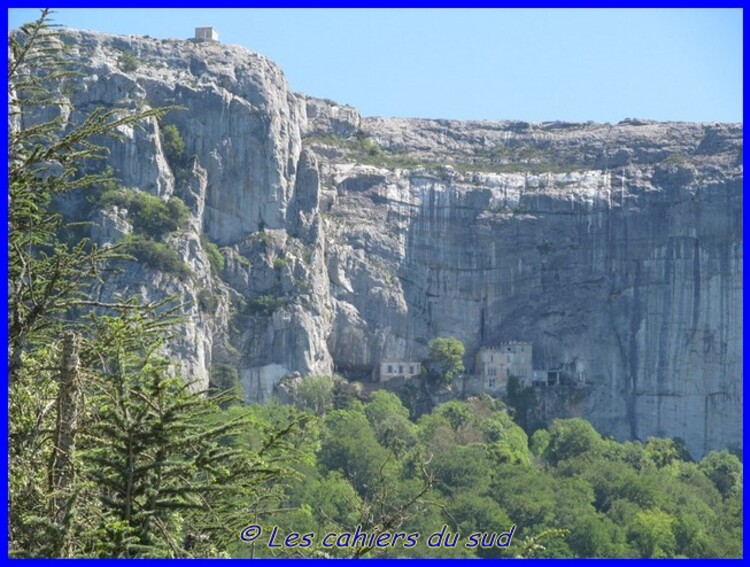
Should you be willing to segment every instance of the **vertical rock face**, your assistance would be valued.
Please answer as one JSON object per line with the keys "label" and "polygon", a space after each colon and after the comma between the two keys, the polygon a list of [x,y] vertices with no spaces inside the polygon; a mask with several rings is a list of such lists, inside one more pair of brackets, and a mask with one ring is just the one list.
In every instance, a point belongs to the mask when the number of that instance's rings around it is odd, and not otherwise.
{"label": "vertical rock face", "polygon": [[[731,443],[741,444],[742,174],[739,164],[740,129],[724,128],[725,152],[701,156],[696,150],[715,129],[693,125],[622,125],[600,132],[583,128],[548,136],[547,155],[553,158],[575,142],[593,164],[603,159],[595,146],[601,143],[627,144],[633,157],[619,167],[595,169],[583,162],[565,173],[550,164],[546,173],[459,173],[456,168],[389,170],[343,164],[331,164],[330,181],[338,189],[331,211],[337,229],[328,233],[341,243],[336,263],[339,280],[346,278],[348,286],[338,287],[336,298],[353,306],[358,319],[346,313],[333,332],[357,336],[355,342],[336,341],[333,360],[350,360],[353,370],[373,364],[384,350],[409,359],[426,355],[426,342],[437,335],[457,335],[472,354],[480,346],[516,339],[534,343],[534,368],[560,369],[590,385],[582,414],[604,432],[623,438],[646,438],[650,435],[682,437],[695,455]],[[369,123],[371,135],[388,148],[395,137],[380,120]],[[442,124],[402,124],[399,139]],[[655,158],[645,156],[642,140],[663,144]],[[455,139],[477,133],[477,127],[453,125]],[[370,327],[370,349],[358,349],[360,329]],[[376,280],[384,273],[398,276],[390,284]],[[469,143],[452,151],[465,155],[473,151]],[[550,127],[540,126],[537,135],[541,138]],[[673,140],[665,139],[668,130],[676,130]],[[518,136],[507,127],[508,141]],[[442,147],[452,143],[443,133]],[[440,156],[441,147],[428,150]]]}
{"label": "vertical rock face", "polygon": [[[306,127],[307,100],[290,92],[280,69],[263,57],[232,46],[136,37],[123,37],[68,30],[62,36],[83,69],[71,93],[69,122],[78,124],[88,112],[97,107],[120,107],[130,111],[169,106],[174,108],[162,120],[147,119],[141,128],[122,129],[120,140],[100,140],[109,150],[108,164],[122,185],[166,200],[176,195],[191,209],[187,223],[160,240],[176,252],[189,269],[187,276],[168,273],[152,263],[127,263],[124,272],[104,284],[99,292],[102,299],[136,294],[148,302],[174,295],[182,302],[184,318],[168,348],[186,377],[200,390],[207,386],[212,362],[234,364],[249,399],[266,399],[279,378],[293,371],[308,373],[331,373],[334,367],[327,349],[327,288],[318,210],[319,179],[316,157],[302,148],[301,128]],[[119,241],[134,231],[127,210],[114,206],[92,213],[92,236],[102,244]],[[180,160],[167,155],[163,133],[166,125],[174,126],[186,146]],[[211,247],[223,257],[224,268],[212,267],[207,252]]]}
{"label": "vertical rock face", "polygon": [[[124,185],[167,199],[177,195],[190,207],[190,221],[165,240],[191,268],[183,279],[137,263],[102,289],[102,296],[135,292],[152,299],[174,293],[192,304],[184,308],[187,320],[170,349],[186,376],[205,387],[212,363],[235,365],[247,399],[266,400],[284,375],[341,372],[352,378],[366,379],[380,359],[417,360],[426,355],[428,340],[441,335],[457,336],[466,346],[469,370],[477,348],[509,339],[532,342],[535,368],[557,369],[588,383],[588,396],[576,407],[604,433],[621,438],[682,437],[695,455],[741,442],[742,374],[742,125],[659,123],[631,120],[615,125],[590,124],[362,119],[354,108],[290,93],[280,70],[261,56],[233,46],[112,36],[71,31],[63,35],[86,69],[73,91],[71,121],[100,104],[133,109],[171,105],[183,107],[110,141],[110,163]],[[94,213],[101,223],[94,235],[103,242],[119,240],[130,232],[127,212],[111,207]],[[171,164],[162,140],[165,124],[175,125],[185,142],[185,165]],[[137,69],[122,70],[124,53],[138,58]],[[209,267],[211,249],[220,252],[224,266]]]}

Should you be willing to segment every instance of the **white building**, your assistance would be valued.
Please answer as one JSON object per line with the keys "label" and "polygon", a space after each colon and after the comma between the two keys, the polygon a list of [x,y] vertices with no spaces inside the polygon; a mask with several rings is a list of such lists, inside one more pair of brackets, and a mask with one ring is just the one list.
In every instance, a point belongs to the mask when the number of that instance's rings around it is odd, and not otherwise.
{"label": "white building", "polygon": [[495,347],[481,347],[476,355],[475,366],[475,374],[482,379],[484,391],[493,393],[506,392],[509,376],[516,376],[523,387],[531,386],[533,377],[532,360],[532,343],[517,341],[507,341]]}
{"label": "white building", "polygon": [[378,378],[380,382],[386,382],[395,378],[401,378],[408,379],[421,373],[422,367],[420,362],[406,361],[395,361],[391,362],[380,362],[379,373]]}
{"label": "white building", "polygon": [[198,40],[219,41],[219,35],[217,30],[212,27],[209,26],[205,27],[195,27],[195,39]]}

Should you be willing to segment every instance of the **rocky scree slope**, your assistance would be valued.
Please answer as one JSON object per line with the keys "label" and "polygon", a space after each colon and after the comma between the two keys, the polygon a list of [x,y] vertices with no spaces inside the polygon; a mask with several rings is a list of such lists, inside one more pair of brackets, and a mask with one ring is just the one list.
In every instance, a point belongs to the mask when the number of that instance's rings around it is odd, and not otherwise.
{"label": "rocky scree slope", "polygon": [[[127,269],[100,289],[101,298],[137,293],[149,300],[176,293],[186,302],[186,319],[169,348],[188,379],[205,388],[211,372],[241,383],[247,400],[267,400],[282,376],[337,372],[366,380],[380,359],[423,359],[430,338],[456,335],[466,346],[469,371],[476,348],[509,339],[533,342],[535,368],[556,369],[587,384],[585,400],[576,409],[602,432],[623,439],[658,435],[684,438],[695,457],[715,448],[741,444],[742,372],[742,125],[733,124],[660,123],[630,119],[616,125],[363,118],[353,108],[291,92],[280,69],[261,55],[223,44],[107,35],[66,29],[62,38],[79,59],[83,70],[70,93],[70,123],[101,104],[132,110],[169,105],[185,107],[139,129],[121,131],[122,139],[102,141],[111,149],[109,164],[125,186],[161,198],[180,197],[189,208],[189,221],[160,240],[178,253],[187,268],[182,274],[167,273],[154,262],[127,263]],[[133,236],[134,211],[110,203],[90,212],[93,236],[104,244]],[[186,145],[180,162],[167,155],[164,130],[174,125]],[[68,211],[80,210],[80,195],[62,204]]]}

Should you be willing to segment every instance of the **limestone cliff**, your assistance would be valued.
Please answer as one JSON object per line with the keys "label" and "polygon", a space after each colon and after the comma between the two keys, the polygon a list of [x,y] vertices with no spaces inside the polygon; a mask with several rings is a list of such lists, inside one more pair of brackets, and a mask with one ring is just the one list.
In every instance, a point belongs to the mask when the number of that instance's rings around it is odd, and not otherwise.
{"label": "limestone cliff", "polygon": [[[190,222],[166,239],[191,269],[182,279],[143,264],[129,264],[129,270],[102,287],[102,296],[136,291],[151,299],[175,292],[191,304],[184,308],[188,319],[171,348],[187,377],[205,386],[212,363],[237,367],[247,399],[265,400],[283,375],[340,372],[351,378],[366,378],[380,358],[415,360],[425,356],[429,339],[446,334],[462,339],[470,355],[480,346],[516,338],[534,343],[534,367],[559,369],[588,383],[588,396],[576,407],[604,433],[621,438],[682,437],[695,455],[741,442],[742,370],[742,125],[735,124],[658,123],[633,119],[617,124],[481,122],[363,118],[352,108],[290,92],[281,70],[264,57],[235,46],[65,31],[64,39],[77,54],[84,70],[71,93],[71,122],[102,103],[132,110],[173,104],[184,107],[106,144],[112,149],[109,162],[124,185],[165,199],[176,194],[190,207]],[[113,242],[129,232],[127,213],[111,208],[94,213],[96,238]],[[166,157],[161,133],[166,124],[175,125],[185,142],[188,165],[177,172]],[[210,241],[220,248],[224,268],[209,268]]]}

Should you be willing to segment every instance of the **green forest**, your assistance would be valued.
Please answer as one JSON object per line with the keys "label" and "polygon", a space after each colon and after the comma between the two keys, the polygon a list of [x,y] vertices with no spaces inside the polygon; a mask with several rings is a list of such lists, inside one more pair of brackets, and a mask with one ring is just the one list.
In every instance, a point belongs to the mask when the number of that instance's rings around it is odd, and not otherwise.
{"label": "green forest", "polygon": [[644,442],[620,442],[602,437],[583,419],[563,419],[528,433],[514,421],[513,405],[487,396],[445,403],[423,415],[413,416],[396,394],[385,391],[357,395],[335,376],[304,377],[291,404],[244,404],[235,391],[192,392],[162,351],[179,316],[175,300],[147,304],[135,298],[109,304],[95,300],[90,291],[131,255],[133,242],[100,249],[55,212],[55,199],[72,191],[90,191],[135,203],[156,220],[183,216],[179,203],[164,211],[128,192],[117,192],[117,182],[106,168],[92,174],[91,163],[107,156],[95,141],[148,118],[163,116],[169,108],[136,113],[117,109],[94,109],[76,128],[66,128],[54,96],[64,89],[75,64],[56,40],[46,13],[10,38],[9,227],[9,554],[14,557],[526,557],[740,557],[742,553],[742,462],[731,451],[712,452],[696,463],[679,440],[651,438]]}

